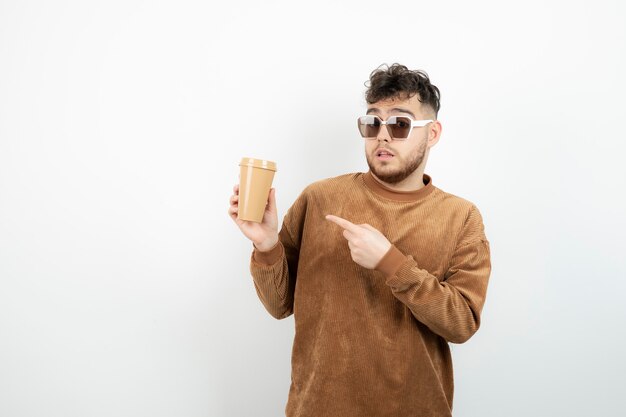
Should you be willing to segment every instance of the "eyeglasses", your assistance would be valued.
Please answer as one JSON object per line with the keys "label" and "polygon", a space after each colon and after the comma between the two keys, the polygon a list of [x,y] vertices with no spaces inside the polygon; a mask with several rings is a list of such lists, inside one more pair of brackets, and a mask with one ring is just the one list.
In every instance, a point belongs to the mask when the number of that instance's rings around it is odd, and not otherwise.
{"label": "eyeglasses", "polygon": [[414,120],[405,116],[390,116],[387,121],[384,121],[377,116],[373,115],[366,115],[358,118],[358,128],[360,133],[363,138],[372,139],[376,139],[383,125],[387,125],[387,129],[391,138],[395,140],[402,140],[408,138],[414,126],[415,127],[422,127],[434,120]]}

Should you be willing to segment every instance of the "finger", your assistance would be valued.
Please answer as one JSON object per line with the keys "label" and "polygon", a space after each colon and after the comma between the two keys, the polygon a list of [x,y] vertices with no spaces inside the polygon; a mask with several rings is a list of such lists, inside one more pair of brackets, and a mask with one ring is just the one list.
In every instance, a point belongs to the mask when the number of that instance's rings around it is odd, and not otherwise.
{"label": "finger", "polygon": [[344,219],[337,216],[332,215],[328,215],[327,214],[326,219],[331,221],[343,228],[352,232],[355,233],[359,230],[359,226],[356,225],[347,220]]}
{"label": "finger", "polygon": [[238,204],[239,196],[237,195],[233,195],[232,197],[231,195],[230,201],[231,205],[234,204]]}
{"label": "finger", "polygon": [[342,233],[345,239],[346,239],[350,242],[354,237],[354,236],[349,230],[345,229],[344,229]]}
{"label": "finger", "polygon": [[366,229],[371,231],[378,232],[378,229],[377,229],[372,226],[368,224],[362,224],[358,226],[360,226]]}
{"label": "finger", "polygon": [[235,184],[233,187],[233,191],[237,196],[239,193],[239,184]]}
{"label": "finger", "polygon": [[236,208],[234,208],[230,214],[231,219],[239,226],[241,227],[244,224],[248,222],[244,220],[239,218],[238,215],[238,209]]}

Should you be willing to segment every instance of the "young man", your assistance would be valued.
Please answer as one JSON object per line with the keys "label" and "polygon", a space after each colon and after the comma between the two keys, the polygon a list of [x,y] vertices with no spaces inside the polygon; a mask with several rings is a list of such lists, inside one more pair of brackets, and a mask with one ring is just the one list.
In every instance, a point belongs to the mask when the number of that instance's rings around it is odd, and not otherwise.
{"label": "young man", "polygon": [[279,232],[274,188],[270,193],[262,224],[237,220],[238,186],[230,200],[229,214],[253,245],[250,268],[259,298],[271,315],[279,319],[294,314],[296,328],[292,359],[292,380],[286,411],[287,417],[451,416],[453,399],[453,371],[449,343],[464,343],[478,330],[491,270],[489,245],[479,211],[473,203],[435,187],[431,177],[424,172],[430,148],[438,142],[442,127],[436,116],[439,110],[439,92],[423,71],[410,71],[404,66],[395,64],[372,72],[366,96],[368,104],[366,115],[358,119],[358,128],[364,139],[369,172],[348,174],[316,182],[306,187],[286,214]]}

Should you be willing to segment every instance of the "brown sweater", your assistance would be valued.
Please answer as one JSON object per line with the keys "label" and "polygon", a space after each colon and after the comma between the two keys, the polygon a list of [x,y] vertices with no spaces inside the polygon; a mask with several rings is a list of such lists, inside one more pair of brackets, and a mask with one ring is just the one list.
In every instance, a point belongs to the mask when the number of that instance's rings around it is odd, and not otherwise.
{"label": "brown sweater", "polygon": [[[478,330],[491,268],[489,247],[480,213],[471,202],[443,191],[433,185],[430,176],[424,175],[424,187],[414,192],[397,192],[382,186],[369,172],[348,174],[316,182],[306,187],[285,215],[278,244],[268,252],[252,251],[251,270],[258,296],[269,313],[280,320],[294,313],[296,327],[292,358],[292,380],[286,411],[288,417],[406,417],[451,416],[453,396],[453,369],[448,342],[463,343]],[[372,271],[352,261],[347,242],[340,227],[324,218],[328,214],[333,214],[357,224],[368,223],[383,233],[392,244],[392,248]]]}

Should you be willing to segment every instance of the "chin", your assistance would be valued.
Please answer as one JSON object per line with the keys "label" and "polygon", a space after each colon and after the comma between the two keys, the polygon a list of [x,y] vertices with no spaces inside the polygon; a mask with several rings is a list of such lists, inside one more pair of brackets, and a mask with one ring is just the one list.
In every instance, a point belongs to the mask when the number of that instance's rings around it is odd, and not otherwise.
{"label": "chin", "polygon": [[408,177],[407,173],[403,172],[399,169],[390,167],[386,165],[382,167],[378,167],[374,165],[370,165],[370,169],[373,174],[380,180],[386,183],[391,184],[395,184],[403,180]]}
{"label": "chin", "polygon": [[408,165],[399,167],[392,166],[391,163],[384,163],[376,160],[372,161],[368,157],[367,162],[372,173],[380,180],[389,184],[396,184],[406,179],[418,169],[422,161],[422,158],[418,158]]}

